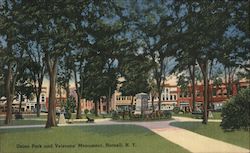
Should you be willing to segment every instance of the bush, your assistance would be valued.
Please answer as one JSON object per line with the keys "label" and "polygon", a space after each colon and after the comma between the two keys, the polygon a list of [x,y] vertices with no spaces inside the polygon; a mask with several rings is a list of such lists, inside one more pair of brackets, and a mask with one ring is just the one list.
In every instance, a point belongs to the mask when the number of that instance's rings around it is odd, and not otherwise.
{"label": "bush", "polygon": [[164,117],[166,117],[168,119],[172,118],[172,112],[167,110],[165,110],[163,111]]}
{"label": "bush", "polygon": [[119,119],[119,116],[117,111],[112,111],[111,115],[112,113],[112,119],[117,120]]}
{"label": "bush", "polygon": [[174,107],[173,112],[176,114],[178,114],[180,110],[180,107]]}
{"label": "bush", "polygon": [[66,103],[64,107],[65,107],[65,119],[71,119],[71,118],[72,114],[71,116],[72,112],[74,112],[75,106],[75,101],[74,97],[70,96],[66,101]]}
{"label": "bush", "polygon": [[84,113],[86,116],[89,112],[89,110],[88,109],[84,109]]}
{"label": "bush", "polygon": [[222,109],[222,120],[221,125],[223,129],[228,130],[232,130],[236,129],[245,128],[246,129],[250,127],[250,114],[249,116],[250,110],[250,88],[246,88],[248,89],[243,89],[235,96],[230,99],[229,102],[224,105]]}
{"label": "bush", "polygon": [[65,117],[65,119],[71,119],[72,114],[70,110],[66,110]]}

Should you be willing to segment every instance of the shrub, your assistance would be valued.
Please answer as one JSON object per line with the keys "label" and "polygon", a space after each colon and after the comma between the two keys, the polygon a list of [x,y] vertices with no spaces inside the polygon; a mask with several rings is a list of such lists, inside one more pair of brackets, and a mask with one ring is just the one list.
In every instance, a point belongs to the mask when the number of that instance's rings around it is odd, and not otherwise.
{"label": "shrub", "polygon": [[178,114],[180,110],[180,108],[178,107],[174,107],[173,112],[176,114]]}
{"label": "shrub", "polygon": [[71,115],[72,117],[71,113],[72,114],[70,110],[66,109],[65,118],[66,119],[71,119]]}
{"label": "shrub", "polygon": [[75,108],[75,102],[76,104],[74,97],[70,96],[66,101],[64,108],[65,106],[65,119],[71,119],[71,118],[72,114],[71,116],[72,112],[74,112]]}
{"label": "shrub", "polygon": [[246,129],[250,127],[250,88],[246,88],[248,89],[242,89],[237,95],[233,97],[223,106],[222,111],[222,120],[221,125],[223,129],[230,130],[244,128]]}
{"label": "shrub", "polygon": [[164,112],[163,110],[164,117],[166,117],[168,119],[172,118],[172,112],[167,110],[165,110]]}
{"label": "shrub", "polygon": [[119,119],[119,116],[117,111],[112,111],[111,115],[112,113],[112,119],[116,120]]}
{"label": "shrub", "polygon": [[89,110],[88,109],[84,109],[84,113],[86,116],[89,112]]}

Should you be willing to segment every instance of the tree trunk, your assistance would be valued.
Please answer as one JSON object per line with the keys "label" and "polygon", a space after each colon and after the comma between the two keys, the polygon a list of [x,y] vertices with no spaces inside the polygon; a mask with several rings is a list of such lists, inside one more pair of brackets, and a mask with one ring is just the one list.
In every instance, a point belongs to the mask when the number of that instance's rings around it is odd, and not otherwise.
{"label": "tree trunk", "polygon": [[76,119],[81,119],[81,96],[78,90],[76,91],[77,95],[77,108]]}
{"label": "tree trunk", "polygon": [[207,124],[208,118],[207,106],[208,96],[207,91],[208,93],[208,60],[206,59],[202,60],[203,61],[199,60],[198,63],[201,70],[203,76],[204,90],[204,96],[203,111],[203,119],[202,123],[205,124]]}
{"label": "tree trunk", "polygon": [[[74,69],[74,73],[75,85],[77,97],[77,108],[76,119],[81,119],[81,94],[79,90],[78,82],[77,78],[76,69]],[[81,85],[80,87],[82,88]]]}
{"label": "tree trunk", "polygon": [[196,103],[196,97],[195,99],[196,95],[195,92],[196,94],[195,89],[195,62],[192,66],[192,67],[193,68],[189,67],[189,72],[191,77],[192,87],[192,111],[195,111],[196,110],[196,106],[195,101]]}
{"label": "tree trunk", "polygon": [[100,97],[98,101],[98,106],[99,114],[103,113],[102,112],[101,104],[103,101],[102,97],[101,99]]}
{"label": "tree trunk", "polygon": [[41,111],[40,104],[40,96],[41,92],[36,95],[37,105],[37,109],[36,107],[37,111],[36,113],[38,118],[39,116],[40,118],[40,109]]}
{"label": "tree trunk", "polygon": [[6,84],[5,88],[7,100],[7,108],[5,122],[6,125],[10,124],[12,117],[12,109],[13,95],[11,91],[11,80],[13,77],[12,66],[11,62],[9,65],[8,63],[8,69],[7,73]]}
{"label": "tree trunk", "polygon": [[131,118],[133,109],[133,106],[134,96],[132,96],[130,105],[129,114],[130,119]]}
{"label": "tree trunk", "polygon": [[203,74],[204,88],[204,104],[203,108],[204,112],[203,115],[203,119],[202,123],[205,124],[207,124],[208,120],[207,103],[208,105],[208,69],[207,71],[208,67],[208,61],[206,61],[202,70]]}
{"label": "tree trunk", "polygon": [[40,96],[42,91],[42,87],[44,75],[44,71],[43,69],[41,73],[39,77],[38,75],[38,89],[36,89],[36,93],[37,105],[37,117],[40,117],[40,113],[41,109],[40,104],[41,106],[40,101]]}
{"label": "tree trunk", "polygon": [[109,90],[107,100],[107,109],[106,107],[107,111],[107,115],[108,114],[110,113],[110,109],[111,97],[111,87],[109,87]]}
{"label": "tree trunk", "polygon": [[77,94],[77,112],[76,119],[81,119],[82,118],[81,115],[81,99],[80,94]]}
{"label": "tree trunk", "polygon": [[98,116],[98,100],[94,100],[95,110],[95,116]]}
{"label": "tree trunk", "polygon": [[47,119],[46,128],[54,127],[57,126],[56,119],[56,112],[55,108],[56,102],[56,84],[57,68],[57,61],[54,61],[52,68],[51,66],[48,62],[49,75],[50,79],[49,82],[50,80],[49,101],[49,106]]}
{"label": "tree trunk", "polygon": [[152,112],[155,112],[154,103],[154,96],[150,97],[153,99],[151,99],[152,107]]}
{"label": "tree trunk", "polygon": [[210,64],[210,68],[209,73],[207,80],[208,84],[208,88],[207,91],[208,89],[207,94],[208,100],[207,105],[209,109],[212,104],[213,92],[212,94],[213,90],[212,92],[213,88],[214,87],[210,85],[210,83],[212,76],[213,63],[213,59]]}
{"label": "tree trunk", "polygon": [[69,89],[70,85],[69,84],[69,80],[67,80],[66,85],[66,90],[65,88],[66,92],[66,101],[70,96],[70,87]]}
{"label": "tree trunk", "polygon": [[22,92],[21,95],[19,106],[19,113],[21,113],[21,110],[23,97]]}
{"label": "tree trunk", "polygon": [[[225,86],[227,93],[227,98],[229,98],[228,89],[228,84],[227,73],[227,69],[224,65],[224,72],[225,74],[224,75],[225,79],[224,77],[225,81]],[[224,93],[222,91],[222,96],[224,96]]]}
{"label": "tree trunk", "polygon": [[161,111],[161,92],[162,92],[159,88],[158,91],[158,96],[159,94],[158,99],[158,111]]}

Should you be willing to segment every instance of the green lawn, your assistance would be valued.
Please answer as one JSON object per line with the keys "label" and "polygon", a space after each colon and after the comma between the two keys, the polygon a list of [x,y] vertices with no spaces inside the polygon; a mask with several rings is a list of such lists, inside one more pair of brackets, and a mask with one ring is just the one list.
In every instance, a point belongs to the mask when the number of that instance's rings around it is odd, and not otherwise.
{"label": "green lawn", "polygon": [[[191,113],[177,114],[173,113],[173,116],[185,117],[194,118],[197,116],[191,114]],[[222,119],[221,114],[221,112],[212,112],[213,116],[213,118],[208,118],[211,119]]]}
{"label": "green lawn", "polygon": [[172,122],[171,125],[186,129],[199,134],[216,139],[233,144],[249,149],[250,149],[250,131],[245,131],[243,130],[230,132],[226,132],[220,128],[220,123],[214,122],[210,122],[206,125],[203,124],[199,122]]}
{"label": "green lawn", "polygon": [[[44,124],[45,126],[46,121],[44,120],[12,120],[10,125],[7,126],[20,125],[37,125]],[[6,126],[4,124],[4,120],[0,120],[0,126]]]}
{"label": "green lawn", "polygon": [[[0,136],[1,140],[0,147],[0,153],[46,153],[70,153],[80,153],[84,152],[89,153],[151,153],[187,153],[188,151],[178,146],[155,134],[149,130],[145,128],[139,126],[129,125],[101,125],[97,126],[71,127],[60,127],[48,129],[43,128],[21,129],[16,129],[0,130]],[[21,145],[29,148],[20,148]],[[60,147],[59,145],[65,145]],[[56,143],[58,145],[56,148]],[[43,148],[39,148],[41,146]]]}

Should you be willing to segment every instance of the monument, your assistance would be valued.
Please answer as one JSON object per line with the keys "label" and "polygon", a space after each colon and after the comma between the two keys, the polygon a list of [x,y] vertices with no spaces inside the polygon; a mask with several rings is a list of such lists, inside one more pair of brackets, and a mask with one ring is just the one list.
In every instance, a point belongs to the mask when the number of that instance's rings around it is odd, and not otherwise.
{"label": "monument", "polygon": [[148,105],[148,94],[144,93],[138,93],[140,94],[136,94],[136,102],[135,113],[133,114],[140,114],[144,115],[142,114],[147,114],[149,110]]}
{"label": "monument", "polygon": [[64,113],[60,113],[58,124],[66,124],[66,119],[65,121]]}

